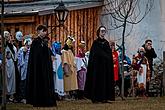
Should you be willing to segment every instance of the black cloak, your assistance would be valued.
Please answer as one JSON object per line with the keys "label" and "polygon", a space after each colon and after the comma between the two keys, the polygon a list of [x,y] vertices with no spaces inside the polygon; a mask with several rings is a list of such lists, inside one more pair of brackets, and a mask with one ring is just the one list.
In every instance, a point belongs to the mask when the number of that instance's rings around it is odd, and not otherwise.
{"label": "black cloak", "polygon": [[54,92],[53,74],[53,70],[51,57],[51,53],[49,48],[44,40],[39,37],[35,39],[34,39],[31,46],[29,57],[28,67],[27,82],[26,94],[27,102],[28,104],[32,104],[34,106],[43,107],[56,106],[56,102]]}
{"label": "black cloak", "polygon": [[92,102],[98,102],[107,101],[109,100],[114,101],[115,99],[114,83],[113,62],[112,51],[107,40],[99,38],[97,38],[93,43],[91,48],[89,58],[87,70],[87,73],[85,87],[84,93],[85,91],[85,97],[92,100]]}

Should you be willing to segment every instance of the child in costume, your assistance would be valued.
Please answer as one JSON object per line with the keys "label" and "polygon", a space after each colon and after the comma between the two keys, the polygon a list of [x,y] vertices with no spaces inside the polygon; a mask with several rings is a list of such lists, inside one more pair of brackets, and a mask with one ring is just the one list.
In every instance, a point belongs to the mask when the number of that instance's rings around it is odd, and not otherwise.
{"label": "child in costume", "polygon": [[78,46],[79,48],[78,53],[75,58],[76,62],[77,72],[78,88],[79,89],[78,92],[78,98],[81,99],[84,97],[84,90],[86,78],[87,66],[87,62],[88,60],[86,56],[85,55],[85,42],[83,41],[82,40]]}
{"label": "child in costume", "polygon": [[66,94],[66,99],[75,99],[75,91],[78,90],[77,77],[76,67],[75,62],[75,58],[73,52],[73,46],[75,42],[74,38],[70,36],[69,35],[65,42],[64,46],[62,50],[62,62],[64,73],[64,90]]}
{"label": "child in costume", "polygon": [[62,65],[61,54],[62,56],[61,49],[61,43],[59,42],[53,42],[52,45],[52,51],[54,56],[53,63],[54,82],[55,93],[57,93],[59,98],[62,98],[64,95],[64,82],[63,77],[64,77]]}
{"label": "child in costume", "polygon": [[30,46],[32,42],[31,37],[27,35],[26,37],[25,35],[24,42],[24,46],[21,47],[18,52],[18,65],[17,63],[18,67],[18,70],[20,74],[21,78],[20,85],[19,83],[20,91],[20,97],[19,95],[20,100],[22,103],[26,103],[25,92],[26,84],[26,80],[27,70],[28,62],[29,58]]}

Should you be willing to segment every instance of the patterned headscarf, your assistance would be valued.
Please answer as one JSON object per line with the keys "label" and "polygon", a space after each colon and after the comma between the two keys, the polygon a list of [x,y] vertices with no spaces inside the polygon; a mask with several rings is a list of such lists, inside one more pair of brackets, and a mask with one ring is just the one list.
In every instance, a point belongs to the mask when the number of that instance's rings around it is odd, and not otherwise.
{"label": "patterned headscarf", "polygon": [[138,49],[138,53],[143,52],[145,53],[145,49],[143,47],[139,47]]}
{"label": "patterned headscarf", "polygon": [[68,47],[71,48],[73,47],[73,44],[75,41],[74,37],[70,36],[68,36],[66,42],[65,42]]}
{"label": "patterned headscarf", "polygon": [[85,41],[81,41],[78,46],[80,47],[78,48],[85,48],[86,44],[85,45]]}

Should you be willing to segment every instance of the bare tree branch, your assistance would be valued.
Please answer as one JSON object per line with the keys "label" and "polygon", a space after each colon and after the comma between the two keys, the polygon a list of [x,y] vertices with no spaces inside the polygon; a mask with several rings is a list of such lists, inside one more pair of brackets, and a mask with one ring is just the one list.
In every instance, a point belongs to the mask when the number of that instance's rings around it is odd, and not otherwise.
{"label": "bare tree branch", "polygon": [[[133,24],[137,24],[141,22],[151,10],[153,6],[154,0],[106,0],[107,2],[107,3],[103,5],[106,9],[107,12],[103,14],[105,15],[109,15],[116,20],[120,22],[124,22],[124,18],[127,17],[128,17],[126,21],[128,23]],[[146,2],[145,8],[146,7],[143,13],[143,16],[141,10],[141,6],[139,5],[145,5],[141,3],[143,2]]]}

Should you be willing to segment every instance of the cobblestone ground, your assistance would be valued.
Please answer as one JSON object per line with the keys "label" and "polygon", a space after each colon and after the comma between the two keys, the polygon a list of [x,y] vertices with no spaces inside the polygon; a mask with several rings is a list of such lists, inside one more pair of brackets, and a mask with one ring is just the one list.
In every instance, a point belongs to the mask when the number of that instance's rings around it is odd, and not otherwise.
{"label": "cobblestone ground", "polygon": [[101,104],[94,104],[90,102],[92,101],[86,100],[68,101],[57,101],[58,107],[42,108],[38,108],[34,107],[34,109],[31,105],[23,104],[7,104],[7,110],[165,110],[165,97],[153,97],[151,98],[128,98],[124,101],[123,101],[119,98],[116,99],[116,101],[111,103],[112,104],[107,103],[105,104],[99,103]]}

